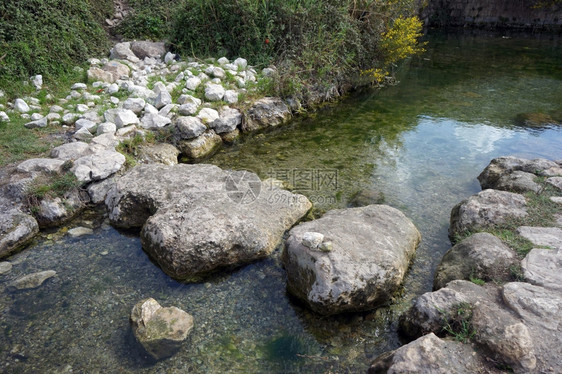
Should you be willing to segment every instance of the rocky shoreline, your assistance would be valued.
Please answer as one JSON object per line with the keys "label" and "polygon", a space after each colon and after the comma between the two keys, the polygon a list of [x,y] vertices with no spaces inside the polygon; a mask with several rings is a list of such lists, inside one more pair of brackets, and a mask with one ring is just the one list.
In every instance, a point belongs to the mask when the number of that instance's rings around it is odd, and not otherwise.
{"label": "rocky shoreline", "polygon": [[[249,132],[280,125],[291,118],[293,110],[300,110],[300,104],[295,100],[290,101],[291,108],[279,98],[260,98],[256,91],[259,85],[274,78],[275,70],[269,67],[258,73],[241,57],[232,62],[225,58],[206,62],[199,61],[181,62],[165,49],[164,43],[136,41],[119,43],[111,50],[110,59],[90,59],[91,68],[86,72],[91,84],[77,83],[73,84],[69,95],[48,108],[42,108],[36,98],[16,99],[11,110],[1,112],[0,121],[8,121],[15,116],[29,119],[25,126],[30,128],[60,125],[69,138],[68,142],[51,150],[49,158],[29,159],[5,170],[0,174],[0,205],[2,209],[2,237],[0,241],[0,257],[4,257],[17,251],[36,235],[39,228],[58,226],[78,215],[89,203],[98,204],[102,202],[112,182],[106,180],[116,174],[123,173],[133,162],[161,162],[169,165],[178,164],[178,158],[190,162],[198,162],[213,154],[222,144],[235,142],[242,132]],[[75,178],[74,187],[39,196],[29,191],[38,189],[47,189],[64,177]],[[38,90],[42,87],[42,77],[37,75],[32,81]],[[124,144],[139,143],[138,149],[127,150]]]}
{"label": "rocky shoreline", "polygon": [[[68,97],[49,108],[49,115],[29,115],[28,128],[59,123],[72,132],[71,141],[51,150],[50,157],[26,160],[0,174],[0,258],[5,258],[23,248],[41,229],[63,224],[93,205],[105,205],[113,227],[139,229],[143,248],[171,278],[193,282],[221,269],[237,267],[267,256],[284,241],[283,263],[288,275],[288,290],[315,312],[324,315],[369,310],[387,302],[401,284],[421,237],[417,229],[400,211],[382,204],[332,211],[317,220],[302,222],[313,205],[306,197],[283,189],[280,180],[261,180],[255,173],[226,171],[215,166],[202,164],[178,164],[178,158],[194,163],[206,159],[224,143],[231,143],[242,133],[282,125],[301,107],[297,101],[265,97],[236,108],[238,102],[259,80],[275,74],[274,68],[257,73],[242,59],[231,62],[224,58],[213,62],[179,62],[158,43],[120,43],[113,48],[110,61],[92,60],[88,76],[95,81],[92,85],[74,84]],[[493,372],[510,367],[515,372],[560,372],[560,285],[562,238],[562,162],[504,157],[493,160],[478,178],[484,190],[457,205],[452,212],[449,234],[455,246],[446,254],[435,275],[434,292],[421,295],[401,318],[400,331],[415,341],[377,358],[368,372],[451,372],[450,362],[459,362],[456,373]],[[136,338],[156,360],[167,356],[166,343],[175,350],[193,327],[193,319],[183,310],[161,307],[155,299],[141,301],[133,308],[131,319]],[[16,290],[35,288],[57,275],[52,271],[42,271],[19,279],[9,286]],[[133,151],[139,165],[132,168],[122,144],[133,144],[136,138],[145,142]],[[27,117],[27,112],[41,109],[19,99],[13,107]],[[144,336],[154,315],[158,315],[154,323],[159,339]],[[181,328],[160,315],[168,313],[182,317]],[[517,236],[516,243],[532,244],[530,249],[516,247],[504,235]],[[539,209],[546,204],[557,207],[550,217]],[[74,229],[69,235],[88,235],[88,230]],[[0,262],[2,273],[10,271],[10,262]],[[150,136],[162,136],[166,142],[150,142]],[[159,335],[167,322],[171,335]],[[69,177],[70,189],[59,187]],[[47,192],[61,188],[59,194]],[[551,224],[543,228],[537,222]]]}
{"label": "rocky shoreline", "polygon": [[[448,373],[504,372],[508,370],[518,373],[555,373],[561,371],[562,318],[560,312],[562,308],[561,278],[562,270],[562,190],[561,186],[562,162],[542,159],[528,160],[511,157],[501,157],[493,160],[478,178],[484,190],[460,203],[452,210],[450,232],[453,243],[459,238],[459,234],[469,235],[446,253],[435,274],[434,290],[415,299],[413,305],[400,319],[400,330],[407,337],[415,340],[394,351],[381,355],[372,363],[369,373],[397,372]],[[506,234],[506,230],[530,242],[532,249],[526,253],[515,246],[509,247],[497,237],[484,231]],[[555,208],[551,214],[533,210],[536,198],[546,198]],[[550,223],[548,227],[540,227],[536,224],[537,215],[542,215],[543,223]]]}

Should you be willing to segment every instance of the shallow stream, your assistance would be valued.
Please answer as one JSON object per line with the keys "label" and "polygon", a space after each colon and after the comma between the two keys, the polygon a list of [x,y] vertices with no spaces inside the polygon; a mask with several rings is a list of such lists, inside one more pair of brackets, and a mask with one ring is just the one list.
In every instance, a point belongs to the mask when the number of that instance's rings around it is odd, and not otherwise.
{"label": "shallow stream", "polygon": [[[225,148],[209,161],[224,168],[253,170],[262,177],[284,179],[315,202],[317,211],[346,207],[355,193],[366,190],[410,216],[421,232],[423,239],[404,284],[403,293],[389,306],[371,312],[333,317],[317,317],[288,297],[278,251],[270,258],[211,278],[200,284],[180,284],[167,277],[143,252],[137,235],[117,232],[95,214],[74,224],[94,227],[94,235],[71,240],[63,232],[45,233],[32,247],[9,259],[14,265],[10,273],[0,276],[0,372],[11,373],[123,373],[236,372],[329,373],[364,372],[374,357],[401,344],[396,331],[396,319],[415,296],[431,290],[434,269],[450,246],[447,236],[449,213],[456,203],[480,190],[476,177],[492,158],[505,155],[562,159],[562,127],[548,125],[532,128],[519,126],[514,118],[521,113],[542,113],[562,121],[562,39],[550,37],[435,35],[428,37],[427,53],[406,63],[396,72],[400,85],[355,95],[310,117],[300,119],[274,131],[245,138],[240,144]],[[158,362],[148,359],[134,342],[128,320],[132,306],[145,297],[153,297],[165,306],[174,305],[194,315],[195,327],[183,349],[172,358]],[[33,291],[12,292],[5,287],[13,280],[28,273],[53,269],[58,275]]]}

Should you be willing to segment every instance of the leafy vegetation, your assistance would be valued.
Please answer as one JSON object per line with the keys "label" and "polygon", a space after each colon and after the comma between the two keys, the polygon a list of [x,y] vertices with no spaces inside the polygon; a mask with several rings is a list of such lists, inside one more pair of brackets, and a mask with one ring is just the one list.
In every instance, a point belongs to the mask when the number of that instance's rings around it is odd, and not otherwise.
{"label": "leafy vegetation", "polygon": [[450,312],[444,312],[440,310],[442,317],[442,327],[443,331],[452,336],[459,342],[466,343],[470,341],[476,334],[471,322],[472,318],[472,306],[467,303],[460,303],[454,306]]}
{"label": "leafy vegetation", "polygon": [[72,167],[72,163],[71,162],[63,165],[63,172],[59,173],[54,173],[50,175],[43,175],[35,179],[26,191],[27,203],[32,210],[39,205],[40,201],[46,198],[64,197],[68,193],[80,187],[80,183],[73,172],[67,171]]}
{"label": "leafy vegetation", "polygon": [[76,64],[81,64],[90,56],[106,54],[109,44],[106,34],[101,25],[101,21],[113,12],[113,0],[76,0],[72,1],[52,0],[27,0],[25,1],[0,1],[0,86],[5,87],[15,80],[27,78],[36,74],[42,74],[48,79],[70,72]]}
{"label": "leafy vegetation", "polygon": [[[216,0],[185,0],[181,6],[173,25],[171,39],[176,50],[191,56],[223,56],[232,57],[243,56],[259,67],[275,64],[279,69],[276,91],[280,95],[303,94],[312,87],[322,92],[335,84],[360,78],[363,71],[385,72],[393,63],[422,50],[417,44],[417,38],[420,34],[421,23],[413,16],[416,4],[412,1],[332,0],[325,1],[313,0],[274,0],[270,1],[246,0],[227,2]],[[368,75],[371,79],[380,77]]]}
{"label": "leafy vegetation", "polygon": [[117,28],[115,32],[129,39],[152,39],[156,40],[164,38],[170,35],[173,15],[177,10],[179,1],[169,0],[128,0],[128,3],[131,8],[131,13]]}

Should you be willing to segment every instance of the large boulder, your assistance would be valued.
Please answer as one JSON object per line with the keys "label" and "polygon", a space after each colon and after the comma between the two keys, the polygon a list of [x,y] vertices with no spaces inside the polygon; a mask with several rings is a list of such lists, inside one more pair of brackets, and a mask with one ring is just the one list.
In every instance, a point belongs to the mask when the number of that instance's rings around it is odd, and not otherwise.
{"label": "large boulder", "polygon": [[209,124],[210,128],[211,128],[218,134],[226,133],[234,131],[242,122],[242,114],[236,109],[231,108],[227,107],[222,107],[219,113],[220,117]]}
{"label": "large boulder", "polygon": [[81,183],[89,183],[89,182],[102,180],[107,178],[121,169],[126,160],[124,155],[118,152],[110,150],[105,150],[94,154],[85,156],[84,156],[76,160],[71,170]]}
{"label": "large boulder", "polygon": [[22,162],[17,166],[17,172],[24,173],[29,173],[38,172],[48,174],[54,174],[61,173],[63,168],[64,162],[65,161],[57,159],[39,158],[32,158],[34,159],[29,159]]}
{"label": "large boulder", "polygon": [[84,142],[77,141],[77,142],[66,143],[52,149],[50,153],[50,157],[59,159],[65,161],[69,160],[73,161],[81,157],[91,154],[91,150],[89,144]]}
{"label": "large boulder", "polygon": [[123,78],[124,77],[128,77],[130,73],[130,68],[126,65],[122,63],[115,61],[110,61],[104,65],[102,69],[112,74],[113,78],[113,82]]}
{"label": "large boulder", "polygon": [[137,166],[118,180],[106,199],[111,222],[118,227],[142,227],[141,236],[143,247],[167,274],[177,279],[191,280],[222,267],[237,266],[268,256],[280,242],[285,231],[303,217],[311,207],[311,203],[303,196],[275,188],[261,181],[255,174],[243,171],[231,173],[214,166],[201,164],[168,166],[153,164]]}
{"label": "large boulder", "polygon": [[468,280],[472,278],[476,278],[488,281],[494,281],[501,282],[510,280],[510,267],[517,263],[516,254],[498,238],[488,233],[477,233],[457,244],[446,253],[443,258],[436,271],[434,279],[434,289],[439,289],[446,286],[450,281],[459,279]]}
{"label": "large boulder", "polygon": [[411,338],[417,338],[431,332],[441,335],[444,333],[443,327],[445,322],[449,320],[454,314],[454,309],[459,305],[472,305],[478,301],[487,300],[492,300],[495,294],[493,290],[488,290],[471,282],[460,280],[456,280],[451,282],[445,287],[433,292],[428,292],[420,296],[415,299],[411,308],[401,316],[399,323],[399,330],[405,335]]}
{"label": "large boulder", "polygon": [[291,117],[291,110],[280,98],[266,97],[255,102],[247,111],[241,128],[245,132],[258,130],[260,129],[277,126],[287,122]]}
{"label": "large boulder", "polygon": [[75,189],[68,192],[62,197],[46,197],[40,200],[37,204],[33,206],[33,214],[38,223],[40,228],[44,228],[58,226],[76,216],[84,210],[86,206],[85,204],[87,199],[83,199],[80,194],[79,190]]}
{"label": "large boulder", "polygon": [[329,211],[320,219],[304,223],[292,229],[286,242],[283,260],[287,273],[288,279],[287,283],[288,291],[306,303],[316,312],[326,315],[344,312],[367,310],[387,301],[398,288],[401,283],[420,240],[420,234],[414,225],[403,213],[391,207],[383,205],[371,205],[364,207]]}
{"label": "large boulder", "polygon": [[118,59],[129,60],[133,62],[138,61],[138,59],[133,52],[130,47],[131,42],[122,42],[114,45],[114,47],[110,51],[110,59]]}
{"label": "large boulder", "polygon": [[513,172],[518,171],[538,175],[550,175],[550,172],[555,171],[560,169],[560,166],[556,162],[544,159],[537,159],[531,160],[513,157],[513,156],[494,158],[490,163],[478,177],[478,179],[483,189],[498,189],[503,185],[505,185],[506,179]]}
{"label": "large boulder", "polygon": [[160,58],[166,53],[165,42],[140,41],[132,41],[131,44],[131,49],[138,58],[143,59],[146,57],[153,58]]}
{"label": "large boulder", "polygon": [[179,116],[173,121],[174,137],[175,141],[178,142],[182,140],[189,140],[197,137],[203,134],[207,129],[207,128],[200,119],[196,117],[186,116]]}
{"label": "large boulder", "polygon": [[505,223],[511,219],[527,217],[527,206],[525,197],[519,194],[503,191],[487,189],[461,202],[452,209],[450,221],[449,235],[453,240],[457,234],[489,228]]}
{"label": "large boulder", "polygon": [[450,340],[445,340],[441,339],[434,334],[430,333],[393,351],[385,353],[375,359],[368,370],[368,374],[392,374],[405,373],[428,374],[470,374],[483,372],[490,373],[502,373],[502,371],[492,368],[482,357],[478,355],[470,345]]}
{"label": "large boulder", "polygon": [[157,360],[169,357],[176,353],[181,347],[182,343],[186,340],[194,325],[192,316],[184,311],[176,307],[162,307],[154,298],[149,298],[141,301],[134,306],[131,313],[130,319],[134,336],[143,347],[153,358]]}
{"label": "large boulder", "polygon": [[534,245],[541,246],[546,246],[552,248],[558,248],[562,249],[562,229],[555,227],[540,227],[522,226],[517,228],[517,233],[521,236],[531,241]]}
{"label": "large boulder", "polygon": [[506,191],[521,193],[530,192],[541,193],[542,187],[539,183],[535,182],[536,175],[534,174],[522,171],[514,171],[509,174],[503,175],[499,178],[493,187],[495,189]]}
{"label": "large boulder", "polygon": [[15,252],[26,244],[38,233],[39,229],[37,221],[31,216],[22,212],[19,209],[2,207],[2,212],[0,212],[0,258],[6,257]]}

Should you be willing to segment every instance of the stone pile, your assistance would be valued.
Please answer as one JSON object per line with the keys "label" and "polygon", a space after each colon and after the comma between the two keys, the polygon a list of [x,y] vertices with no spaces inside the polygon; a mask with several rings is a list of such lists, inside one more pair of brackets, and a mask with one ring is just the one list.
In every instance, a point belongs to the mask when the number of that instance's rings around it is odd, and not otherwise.
{"label": "stone pile", "polygon": [[[400,318],[400,329],[405,335],[416,340],[394,351],[381,355],[372,363],[369,373],[395,372],[448,373],[500,372],[499,367],[507,368],[516,373],[553,373],[562,371],[562,336],[560,328],[562,324],[562,228],[562,189],[559,183],[562,175],[562,161],[555,162],[543,159],[529,160],[512,157],[501,157],[493,160],[478,178],[484,191],[462,202],[452,210],[450,232],[454,240],[467,233],[492,230],[507,223],[521,222],[513,234],[529,240],[535,247],[521,260],[514,251],[493,235],[483,232],[473,234],[455,245],[444,257],[435,274],[434,290],[415,299],[412,307]],[[530,213],[532,193],[539,197],[546,192],[557,211],[554,215],[554,227],[538,227],[524,224]],[[445,338],[447,328],[459,340],[470,340],[473,344],[464,344]],[[450,329],[457,322],[457,331]]]}

